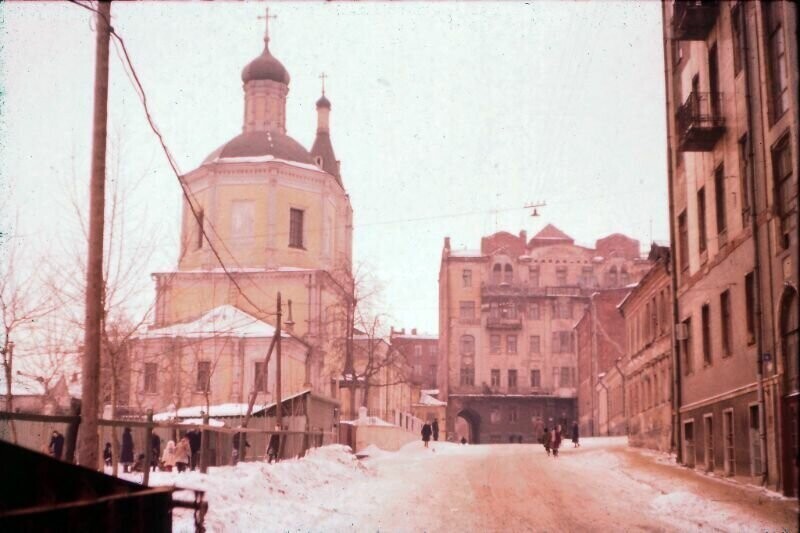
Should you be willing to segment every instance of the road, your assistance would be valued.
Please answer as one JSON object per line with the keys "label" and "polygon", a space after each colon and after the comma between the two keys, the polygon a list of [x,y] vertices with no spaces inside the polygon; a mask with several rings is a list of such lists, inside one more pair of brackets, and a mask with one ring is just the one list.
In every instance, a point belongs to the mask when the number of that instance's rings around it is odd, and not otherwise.
{"label": "road", "polygon": [[433,452],[416,444],[397,453],[381,455],[364,461],[374,474],[347,487],[329,521],[316,522],[320,530],[338,530],[348,521],[356,531],[680,531],[695,530],[730,531],[795,531],[797,527],[797,502],[779,498],[760,490],[713,478],[659,461],[657,457],[628,449],[622,439],[586,439],[582,447],[575,450],[569,442],[558,459],[548,457],[540,446],[519,444],[467,446],[439,443]]}

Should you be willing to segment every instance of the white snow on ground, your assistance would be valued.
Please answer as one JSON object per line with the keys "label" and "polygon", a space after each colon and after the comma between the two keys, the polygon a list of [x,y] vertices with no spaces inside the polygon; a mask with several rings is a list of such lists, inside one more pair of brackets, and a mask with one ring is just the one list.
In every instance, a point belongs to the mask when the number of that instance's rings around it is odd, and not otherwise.
{"label": "white snow on ground", "polygon": [[[433,441],[429,450],[416,440],[393,453],[369,446],[362,461],[354,457],[346,446],[332,445],[312,450],[303,458],[272,464],[256,462],[209,469],[208,475],[197,472],[151,474],[151,485],[172,485],[205,491],[209,506],[206,523],[208,532],[235,531],[350,531],[359,530],[402,531],[446,531],[455,527],[495,531],[524,528],[526,524],[555,532],[590,525],[626,529],[750,531],[774,530],[780,523],[756,509],[746,490],[721,485],[697,475],[702,484],[686,482],[686,472],[673,476],[660,470],[631,463],[624,439],[614,438],[583,439],[578,450],[566,441],[558,459],[548,458],[539,445],[465,445]],[[175,510],[175,531],[193,532],[193,517],[191,511]],[[491,516],[470,516],[488,496]],[[582,522],[578,522],[571,502],[581,501]],[[565,500],[547,498],[553,490],[561,491]],[[450,479],[454,475],[468,476],[460,478],[456,492]],[[140,482],[142,474],[124,474],[125,478]],[[502,495],[505,484],[516,499]]]}

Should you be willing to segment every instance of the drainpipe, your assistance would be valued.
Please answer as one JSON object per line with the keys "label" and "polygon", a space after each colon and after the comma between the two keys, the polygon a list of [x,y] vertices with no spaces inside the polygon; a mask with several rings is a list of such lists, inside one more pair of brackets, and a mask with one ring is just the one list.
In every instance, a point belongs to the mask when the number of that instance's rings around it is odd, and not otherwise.
{"label": "drainpipe", "polygon": [[669,21],[667,17],[665,2],[662,6],[662,25],[664,36],[664,74],[667,115],[666,119],[668,140],[667,147],[668,197],[670,241],[672,245],[669,267],[671,283],[672,317],[671,324],[673,395],[672,409],[673,419],[672,445],[676,452],[676,461],[682,464],[681,428],[681,417],[680,412],[681,402],[681,368],[678,342],[675,328],[678,317],[678,302],[677,257],[676,250],[677,246],[675,222],[672,146],[674,146],[674,113],[670,112],[674,105],[672,95],[672,81],[668,71],[673,62],[671,42],[668,36]]}
{"label": "drainpipe", "polygon": [[629,430],[628,417],[626,405],[626,397],[627,393],[626,386],[626,376],[622,370],[619,365],[621,358],[617,358],[614,362],[615,367],[619,373],[621,377],[622,383],[622,406],[623,416],[625,427],[625,433],[627,437],[629,434]]}
{"label": "drainpipe", "polygon": [[597,419],[596,414],[595,396],[596,392],[597,360],[597,338],[596,315],[596,309],[595,296],[599,293],[593,293],[591,297],[591,365],[590,364],[591,372],[591,414],[590,425],[591,435],[595,437],[596,431],[596,423]]}
{"label": "drainpipe", "polygon": [[[761,280],[760,241],[757,217],[757,204],[754,168],[754,151],[753,132],[752,127],[755,122],[750,89],[749,49],[747,15],[745,10],[745,21],[743,35],[745,51],[744,78],[746,114],[748,137],[748,156],[750,163],[744,166],[750,174],[749,181],[751,200],[751,207],[749,215],[754,251],[754,266],[753,271],[754,285],[753,289],[754,295],[753,299],[755,319],[755,336],[757,353],[756,360],[757,400],[759,407],[759,433],[761,462],[762,466],[761,482],[763,486],[768,479],[767,448],[765,405],[765,400],[763,380],[763,344],[761,296]],[[746,2],[742,7],[747,9]],[[754,19],[758,18],[757,10]],[[758,59],[758,49],[755,55]],[[758,27],[756,22],[754,29]]]}

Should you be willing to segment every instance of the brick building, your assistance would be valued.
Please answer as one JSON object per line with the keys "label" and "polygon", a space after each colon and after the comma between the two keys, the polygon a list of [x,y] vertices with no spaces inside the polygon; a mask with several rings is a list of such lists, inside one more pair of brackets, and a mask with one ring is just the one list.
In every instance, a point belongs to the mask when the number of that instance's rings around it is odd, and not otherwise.
{"label": "brick building", "polygon": [[797,469],[800,384],[798,357],[798,216],[797,187],[798,165],[798,58],[797,7],[794,2],[666,2],[662,3],[668,138],[668,167],[676,324],[677,352],[675,359],[678,453],[683,464],[777,488],[788,494],[797,494]]}
{"label": "brick building", "polygon": [[439,364],[438,347],[439,339],[437,335],[418,333],[414,327],[407,334],[405,329],[396,330],[392,328],[390,334],[390,342],[393,348],[399,351],[404,357],[411,369],[411,383],[422,389],[437,389],[438,362]]}
{"label": "brick building", "polygon": [[575,419],[576,373],[577,364],[573,326],[576,318],[582,315],[591,295],[599,289],[624,287],[639,279],[648,268],[648,262],[639,258],[639,242],[618,233],[597,241],[595,248],[577,246],[570,237],[554,226],[548,225],[529,240],[523,230],[518,236],[501,232],[482,238],[480,250],[466,251],[451,250],[448,237],[444,240],[439,279],[440,300],[439,399],[447,401],[447,434],[456,440],[461,436],[455,429],[458,418],[470,442],[534,442],[544,425],[571,423]]}
{"label": "brick building", "polygon": [[619,310],[624,317],[627,353],[619,366],[620,374],[626,393],[626,420],[629,444],[664,451],[672,450],[672,338],[672,306],[669,265],[669,248],[653,245],[649,258],[653,261],[653,266],[620,305]]}
{"label": "brick building", "polygon": [[[600,409],[608,410],[609,402],[614,394],[603,394],[602,402],[599,396],[606,390],[598,385],[600,377],[608,373],[625,354],[625,335],[624,320],[616,307],[630,291],[630,287],[595,291],[589,296],[586,311],[574,326],[577,351],[577,398],[578,420],[582,436],[609,434],[606,427],[604,432],[599,429]],[[616,394],[622,394],[621,388]]]}

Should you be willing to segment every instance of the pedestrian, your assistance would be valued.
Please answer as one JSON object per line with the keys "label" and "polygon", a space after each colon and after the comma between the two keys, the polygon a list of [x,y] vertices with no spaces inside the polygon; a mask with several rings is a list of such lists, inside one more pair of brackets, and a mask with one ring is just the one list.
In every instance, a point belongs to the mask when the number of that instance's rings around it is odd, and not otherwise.
{"label": "pedestrian", "polygon": [[125,427],[122,436],[122,446],[120,456],[120,461],[123,465],[123,472],[129,472],[131,466],[134,461],[134,446],[130,427]]}
{"label": "pedestrian", "polygon": [[175,452],[174,456],[175,464],[178,472],[184,472],[187,468],[191,460],[191,448],[189,440],[187,436],[184,436],[175,447]]}
{"label": "pedestrian", "polygon": [[424,443],[424,447],[427,448],[431,437],[432,429],[430,424],[426,422],[422,427],[421,432],[422,439]]}
{"label": "pedestrian", "polygon": [[438,419],[434,418],[434,419],[432,423],[432,434],[434,441],[438,441],[439,433],[439,428]]}
{"label": "pedestrian", "polygon": [[580,446],[579,439],[579,427],[577,421],[573,421],[572,430],[572,437],[573,447],[576,448]]}
{"label": "pedestrian", "polygon": [[146,466],[145,464],[146,458],[145,454],[140,453],[137,457],[131,469],[131,472],[144,472]]}
{"label": "pedestrian", "polygon": [[561,443],[562,437],[562,432],[561,425],[557,425],[551,432],[551,439],[550,446],[551,446],[554,458],[558,458],[558,451]]}
{"label": "pedestrian", "polygon": [[197,429],[192,429],[187,433],[188,441],[190,449],[190,467],[193,471],[198,465],[199,461],[199,453],[201,445],[201,432]]}
{"label": "pedestrian", "polygon": [[176,446],[174,440],[169,440],[166,445],[162,454],[161,459],[162,468],[167,472],[171,472],[175,466],[176,462]]}
{"label": "pedestrian", "polygon": [[543,445],[545,449],[548,456],[550,456],[551,452],[551,434],[547,427],[544,427],[543,433],[540,437],[540,441]]}
{"label": "pedestrian", "polygon": [[[232,456],[232,464],[237,464],[239,460],[239,448],[241,441],[241,433],[237,432],[233,437]],[[243,460],[247,448],[251,447],[246,438],[246,433],[244,439],[244,448],[246,448],[242,450],[242,458]]]}
{"label": "pedestrian", "polygon": [[[280,433],[273,433],[270,438],[268,445],[267,453],[268,459],[268,463],[277,462],[280,452]],[[277,424],[275,427],[275,431],[278,432],[282,429]]]}
{"label": "pedestrian", "polygon": [[464,438],[462,435],[461,441],[460,441],[462,445],[466,445],[467,444],[467,440],[465,436]]}
{"label": "pedestrian", "polygon": [[156,433],[152,433],[151,440],[151,465],[152,471],[156,471],[159,463],[159,458],[161,454],[161,439]]}
{"label": "pedestrian", "polygon": [[52,434],[48,448],[50,455],[56,459],[61,460],[63,452],[64,442],[64,438],[62,434],[55,429]]}
{"label": "pedestrian", "polygon": [[112,446],[110,442],[106,442],[103,452],[103,458],[105,466],[112,466],[112,461],[113,457],[112,450]]}

